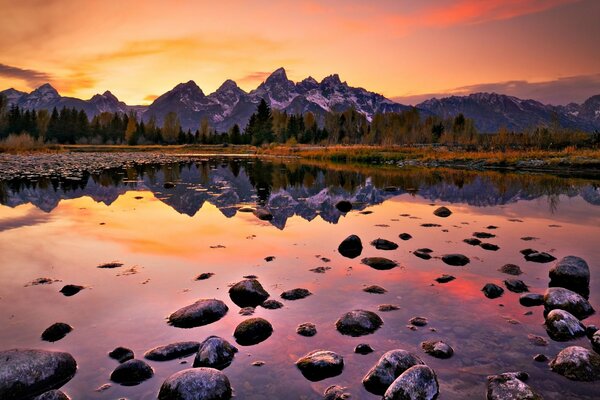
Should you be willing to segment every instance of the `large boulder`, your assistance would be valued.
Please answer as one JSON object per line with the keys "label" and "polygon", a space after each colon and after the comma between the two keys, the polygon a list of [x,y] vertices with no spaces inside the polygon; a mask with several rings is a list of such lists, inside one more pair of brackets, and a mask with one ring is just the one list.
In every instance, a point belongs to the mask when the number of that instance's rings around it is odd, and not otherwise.
{"label": "large boulder", "polygon": [[586,299],[580,295],[570,290],[563,288],[554,287],[547,289],[544,295],[544,306],[547,312],[556,309],[562,309],[572,314],[576,317],[580,319],[586,318],[594,313],[594,309]]}
{"label": "large boulder", "polygon": [[553,287],[561,287],[566,288],[578,293],[583,296],[589,296],[589,291],[590,273],[588,264],[582,258],[574,256],[567,256],[558,261],[549,271],[549,275],[550,281],[549,285]]}
{"label": "large boulder", "polygon": [[369,371],[362,380],[363,384],[368,391],[377,395],[383,395],[391,384],[404,372],[415,365],[424,365],[423,361],[418,357],[402,349],[398,349],[389,351],[382,355],[376,364]]}
{"label": "large boulder", "polygon": [[226,340],[216,336],[210,336],[201,343],[195,358],[193,366],[196,367],[207,367],[221,370],[229,366],[233,360],[235,355],[239,351],[236,347],[232,345]]}
{"label": "large boulder", "polygon": [[317,350],[309,353],[297,360],[295,364],[301,372],[305,378],[311,381],[317,381],[336,376],[341,374],[344,366],[343,358],[339,355],[331,351]]}
{"label": "large boulder", "polygon": [[236,328],[234,332],[234,336],[238,344],[246,346],[257,344],[265,340],[270,337],[273,331],[272,325],[266,320],[262,318],[250,318],[240,323]]}
{"label": "large boulder", "polygon": [[141,360],[133,359],[125,362],[117,366],[111,374],[110,379],[115,382],[127,386],[132,385],[136,385],[150,378],[154,375],[154,371],[148,364]]}
{"label": "large boulder", "polygon": [[233,285],[229,290],[230,297],[233,302],[240,307],[256,307],[265,301],[270,295],[256,279],[245,279]]}
{"label": "large boulder", "polygon": [[577,381],[595,381],[600,379],[600,355],[580,346],[572,346],[566,348],[559,352],[557,356],[549,364],[552,371],[564,376],[569,379]]}
{"label": "large boulder", "polygon": [[547,314],[545,322],[545,327],[548,334],[551,338],[557,341],[566,341],[575,339],[579,337],[585,336],[585,327],[579,320],[567,311],[559,309],[554,309]]}
{"label": "large boulder", "polygon": [[542,397],[532,389],[524,381],[528,380],[528,375],[523,372],[510,372],[497,375],[487,376],[487,400],[542,400]]}
{"label": "large boulder", "polygon": [[342,315],[336,322],[336,328],[342,334],[355,337],[369,334],[374,332],[382,326],[383,322],[377,314],[373,312],[365,310],[353,310]]}
{"label": "large boulder", "polygon": [[232,391],[230,383],[226,375],[218,370],[210,368],[193,368],[180,371],[172,375],[164,381],[160,389],[158,397],[159,400],[229,400],[232,396]]}
{"label": "large boulder", "polygon": [[411,367],[394,380],[385,392],[383,398],[385,400],[433,400],[437,398],[439,393],[439,386],[435,372],[429,367],[425,365],[416,365]]}
{"label": "large boulder", "polygon": [[159,346],[149,350],[144,354],[144,358],[155,361],[167,361],[187,356],[193,354],[198,350],[200,343],[193,341],[188,341],[184,342],[178,342],[162,346]]}
{"label": "large boulder", "polygon": [[227,313],[228,309],[227,305],[220,300],[214,299],[201,299],[194,303],[177,310],[168,317],[169,324],[181,328],[190,328],[209,324],[219,320]]}
{"label": "large boulder", "polygon": [[42,350],[22,349],[13,349],[11,350],[0,351],[0,398],[4,400],[23,399],[30,398],[60,387],[70,380],[76,374],[77,364],[74,358],[69,353]]}
{"label": "large boulder", "polygon": [[358,236],[354,235],[350,235],[340,243],[338,247],[338,251],[342,256],[353,259],[359,256],[362,252],[363,247],[361,240]]}

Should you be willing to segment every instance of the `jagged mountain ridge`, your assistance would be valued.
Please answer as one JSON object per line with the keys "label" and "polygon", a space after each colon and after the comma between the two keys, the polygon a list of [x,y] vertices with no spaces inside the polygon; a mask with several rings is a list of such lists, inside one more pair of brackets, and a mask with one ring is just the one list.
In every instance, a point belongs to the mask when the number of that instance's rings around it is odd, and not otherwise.
{"label": "jagged mountain ridge", "polygon": [[[213,93],[206,95],[194,81],[179,84],[154,100],[150,106],[130,106],[120,101],[109,91],[95,95],[89,101],[68,97],[62,97],[51,85],[45,84],[28,94],[12,89],[3,91],[11,104],[16,104],[25,109],[46,109],[72,107],[84,110],[90,118],[104,111],[125,113],[134,112],[146,122],[154,115],[159,126],[168,112],[176,112],[184,129],[197,130],[203,117],[218,131],[225,131],[236,123],[243,129],[262,98],[272,107],[290,113],[301,113],[312,112],[321,123],[326,111],[344,111],[352,107],[370,118],[376,113],[397,112],[411,108],[361,88],[351,87],[336,74],[326,77],[320,82],[311,77],[296,83],[288,79],[285,69],[279,68],[255,89],[247,93],[232,80],[227,80]],[[590,132],[600,128],[600,95],[591,97],[582,104],[572,103],[566,106],[546,105],[534,100],[526,100],[495,93],[476,93],[465,96],[454,96],[424,101],[416,106],[423,115],[437,115],[444,118],[451,118],[460,113],[475,120],[476,127],[481,133],[497,132],[502,126],[514,132],[538,126],[551,126],[557,123],[566,128],[578,129]]]}

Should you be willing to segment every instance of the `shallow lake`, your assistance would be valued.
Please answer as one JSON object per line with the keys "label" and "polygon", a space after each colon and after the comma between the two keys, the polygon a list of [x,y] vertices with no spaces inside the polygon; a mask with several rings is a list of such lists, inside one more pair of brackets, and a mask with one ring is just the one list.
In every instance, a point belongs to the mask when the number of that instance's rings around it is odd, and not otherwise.
{"label": "shallow lake", "polygon": [[[546,399],[591,399],[600,397],[600,382],[573,382],[549,370],[547,363],[532,361],[539,352],[551,358],[568,345],[591,347],[587,337],[565,343],[551,340],[544,329],[543,307],[526,308],[519,304],[519,295],[506,290],[500,298],[487,299],[480,290],[487,282],[504,286],[503,281],[512,277],[497,270],[508,262],[522,267],[521,278],[533,293],[543,293],[548,286],[548,269],[553,265],[525,261],[520,251],[529,248],[550,253],[558,259],[571,254],[586,259],[591,268],[590,303],[600,309],[600,180],[533,174],[334,165],[238,158],[199,158],[195,161],[111,169],[101,173],[82,174],[79,179],[37,178],[0,181],[0,349],[33,348],[67,351],[77,359],[78,372],[62,389],[74,399],[155,399],[161,384],[172,373],[192,366],[193,357],[164,362],[148,361],[156,376],[136,386],[113,385],[102,392],[94,391],[105,383],[118,363],[106,355],[117,346],[129,347],[140,359],[149,348],[184,340],[201,341],[211,335],[222,336],[240,349],[231,365],[224,370],[238,399],[320,399],[325,388],[334,384],[345,386],[354,399],[379,398],[365,390],[360,380],[385,351],[399,348],[415,353],[437,373],[441,399],[485,399],[486,375],[523,370],[531,375],[527,383]],[[254,274],[273,298],[284,302],[284,308],[273,310],[257,307],[253,316],[266,318],[275,329],[270,338],[254,346],[238,346],[233,337],[234,328],[246,318],[228,296],[228,286]],[[220,298],[230,309],[223,319],[205,326],[183,330],[166,324],[168,314],[201,298]],[[345,358],[343,374],[314,383],[304,378],[293,362],[315,349],[333,350]],[[374,310],[385,322],[375,333],[360,337],[342,336],[334,326],[341,314],[356,309]],[[421,341],[440,339],[454,347],[454,357],[443,360],[426,355],[420,348]],[[51,344],[40,339],[41,332],[55,322],[66,322],[75,329],[63,339]],[[350,260],[337,252],[339,243],[353,233],[361,238],[364,248],[360,256]],[[496,252],[462,242],[476,232],[489,232],[495,236],[484,241],[500,246]],[[362,257],[388,257],[399,264],[391,270],[377,270],[361,263]],[[440,257],[447,253],[462,253],[471,259],[464,267],[445,265]],[[296,301],[281,300],[280,293],[293,288],[308,288],[313,295]],[[237,211],[241,206],[268,207],[274,219],[261,221],[254,214]],[[297,335],[296,326],[305,322],[315,323],[318,332],[313,338]],[[369,243],[379,237],[398,243],[397,250],[378,250]],[[58,292],[66,284],[84,285],[85,289],[70,298]],[[353,353],[358,343],[368,343],[376,350],[367,356]],[[427,326],[409,329],[409,320],[416,316],[427,317]],[[341,200],[351,200],[354,209],[344,214],[334,207]],[[432,259],[423,260],[412,253],[419,248],[432,248]],[[432,212],[442,204],[453,212],[448,218],[437,217]],[[363,292],[367,285],[380,285],[388,291],[382,295]],[[528,338],[529,333],[547,338],[547,346],[534,345]],[[51,284],[28,286],[29,282],[42,277],[60,280]],[[114,261],[124,263],[122,268],[100,269],[97,265]],[[457,279],[441,284],[434,280],[445,273]],[[399,310],[377,311],[380,304],[396,304]],[[195,277],[204,272],[215,273],[210,279],[197,281]],[[582,322],[600,325],[597,313]],[[311,272],[315,267],[330,267],[323,273]],[[410,233],[412,240],[399,239],[400,233]],[[254,361],[265,361],[263,367],[252,366]]]}

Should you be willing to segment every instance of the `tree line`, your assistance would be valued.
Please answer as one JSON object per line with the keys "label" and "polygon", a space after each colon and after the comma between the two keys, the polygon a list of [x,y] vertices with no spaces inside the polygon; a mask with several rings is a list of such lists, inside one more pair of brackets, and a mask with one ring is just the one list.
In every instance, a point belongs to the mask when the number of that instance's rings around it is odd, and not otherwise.
{"label": "tree line", "polygon": [[443,119],[437,116],[422,116],[416,108],[396,113],[378,113],[370,120],[363,114],[352,108],[342,112],[328,112],[319,117],[310,112],[302,114],[290,114],[272,108],[262,99],[243,130],[236,123],[226,132],[218,132],[211,127],[207,117],[201,120],[197,129],[184,131],[175,112],[168,112],[160,126],[153,115],[146,121],[140,120],[134,112],[128,114],[103,112],[95,116],[90,120],[84,111],[67,108],[48,110],[24,110],[15,105],[9,106],[6,97],[0,96],[0,140],[12,135],[26,134],[41,143],[75,144],[218,144],[227,143],[259,146],[272,143],[330,145],[336,144],[391,145],[426,145],[437,144],[470,149],[522,149],[526,148],[559,149],[570,146],[583,147],[600,147],[600,133],[591,134],[564,129],[557,125],[533,128],[525,132],[512,132],[502,127],[497,134],[479,134],[475,128],[474,121],[460,114],[452,118]]}

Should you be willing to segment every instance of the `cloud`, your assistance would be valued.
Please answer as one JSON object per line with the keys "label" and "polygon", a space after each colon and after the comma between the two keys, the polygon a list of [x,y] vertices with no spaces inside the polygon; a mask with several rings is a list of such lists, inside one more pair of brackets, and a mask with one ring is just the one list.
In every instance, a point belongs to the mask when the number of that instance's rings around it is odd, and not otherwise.
{"label": "cloud", "polygon": [[144,101],[151,102],[158,98],[160,96],[151,94],[146,96],[143,99]]}
{"label": "cloud", "polygon": [[255,71],[257,72],[252,72],[238,79],[237,82],[242,83],[247,83],[262,82],[266,80],[271,74],[273,72],[269,72]]}
{"label": "cloud", "polygon": [[30,88],[34,88],[39,86],[52,80],[52,76],[44,72],[34,70],[24,69],[0,63],[0,76],[13,79],[18,79],[26,82]]}
{"label": "cloud", "polygon": [[464,86],[435,93],[430,93],[414,95],[398,96],[391,98],[395,101],[405,104],[415,105],[425,100],[435,97],[439,98],[455,95],[466,95],[478,92],[493,92],[518,97],[524,99],[533,99],[541,102],[545,104],[563,105],[572,102],[581,103],[592,96],[600,94],[600,73],[596,74],[565,77],[553,80],[540,82],[531,82],[524,80],[520,80],[490,83],[486,83]]}

